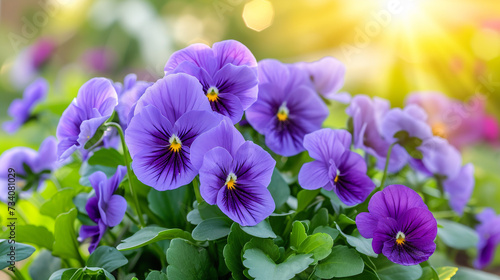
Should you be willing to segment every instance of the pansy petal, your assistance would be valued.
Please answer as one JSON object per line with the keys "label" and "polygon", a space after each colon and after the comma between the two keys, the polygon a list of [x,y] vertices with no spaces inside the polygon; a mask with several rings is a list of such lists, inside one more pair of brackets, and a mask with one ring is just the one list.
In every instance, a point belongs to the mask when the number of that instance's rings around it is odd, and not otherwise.
{"label": "pansy petal", "polygon": [[172,54],[166,64],[164,69],[166,74],[171,74],[176,67],[180,64],[185,61],[189,61],[197,66],[205,69],[210,72],[214,72],[217,65],[212,49],[208,46],[204,44],[196,43],[198,44],[193,44],[183,49],[177,51]]}
{"label": "pansy petal", "polygon": [[470,199],[474,188],[475,183],[474,174],[474,166],[471,164],[466,164],[454,178],[443,181],[443,185],[444,191],[448,194],[449,198],[449,203],[452,209],[456,212],[461,215],[466,205]]}
{"label": "pansy petal", "polygon": [[205,154],[213,148],[219,146],[225,148],[230,154],[234,155],[238,149],[245,141],[240,132],[234,127],[229,119],[225,118],[219,125],[200,135],[192,144],[190,148],[191,150],[191,156],[190,158],[193,165],[197,170],[201,168]]}
{"label": "pansy petal", "polygon": [[308,152],[311,157],[317,160],[327,161],[330,159],[334,159],[335,163],[336,161],[341,158],[336,155],[342,155],[345,149],[350,149],[351,139],[350,133],[344,130],[335,130],[327,128],[324,128],[308,134],[304,137],[304,141],[303,145]]}
{"label": "pansy petal", "polygon": [[370,213],[365,212],[358,214],[356,217],[356,225],[360,234],[364,237],[367,238],[373,238],[373,235],[377,227],[379,217],[375,216]]}
{"label": "pansy petal", "polygon": [[232,64],[237,66],[244,65],[251,67],[257,67],[257,62],[255,58],[251,52],[246,46],[239,42],[234,40],[226,40],[220,42],[214,43],[212,48],[216,59],[220,67],[227,64]]}
{"label": "pansy petal", "polygon": [[224,187],[219,190],[217,197],[217,204],[223,213],[227,215],[228,217],[242,226],[252,226],[256,225],[272,214],[275,208],[275,203],[268,189],[264,186],[258,184],[247,185],[237,184],[235,188],[231,189]]}
{"label": "pansy petal", "polygon": [[239,99],[235,95],[227,93],[220,93],[217,100],[210,103],[212,110],[221,114],[231,119],[232,123],[234,124],[238,123],[241,119],[243,115],[243,108]]}
{"label": "pansy petal", "polygon": [[113,195],[106,203],[107,209],[105,209],[104,213],[101,217],[104,224],[110,227],[113,227],[117,225],[122,221],[126,211],[127,207],[127,202],[123,196],[117,195]]}
{"label": "pansy petal", "polygon": [[146,147],[150,146],[165,147],[169,145],[169,139],[173,132],[173,125],[166,117],[162,116],[160,112],[157,108],[150,105],[143,110],[140,114],[134,116],[125,132],[125,139],[132,158]]}
{"label": "pansy petal", "polygon": [[270,128],[269,124],[276,119],[276,114],[278,110],[281,105],[285,100],[285,96],[282,89],[274,84],[259,84],[258,100],[246,111],[246,117],[251,126],[261,134],[265,134]]}
{"label": "pansy petal", "polygon": [[218,87],[219,93],[228,93],[237,97],[240,101],[243,110],[247,109],[257,100],[258,90],[258,83],[257,76],[253,70],[246,66],[236,66],[231,64],[227,64],[215,74],[213,78],[214,82]]}
{"label": "pansy petal", "polygon": [[240,146],[234,156],[234,161],[236,165],[235,169],[233,171],[237,177],[238,182],[241,182],[245,184],[256,183],[267,187],[270,183],[273,172],[276,162],[269,153],[259,146],[250,141],[247,141]]}
{"label": "pansy petal", "polygon": [[304,164],[301,168],[298,175],[298,182],[302,188],[312,190],[317,189],[323,187],[329,183],[330,181],[328,166],[324,163],[320,161],[309,162]]}
{"label": "pansy petal", "polygon": [[98,206],[98,200],[97,196],[92,196],[94,197],[89,198],[86,203],[85,208],[90,219],[95,222],[97,223],[97,222],[101,217]]}
{"label": "pansy petal", "polygon": [[210,110],[209,102],[204,93],[201,84],[196,78],[189,75],[180,73],[166,76],[158,81],[147,89],[143,96],[138,100],[135,110],[135,114],[140,113],[145,106],[152,105],[157,107],[161,114],[164,116],[173,124],[185,113],[192,110]]}
{"label": "pansy petal", "polygon": [[[97,198],[100,199],[103,195],[103,188],[99,186],[107,181],[107,177],[105,173],[101,171],[98,171],[93,173],[89,176],[89,181],[96,194]],[[103,198],[105,199],[109,199],[109,196],[105,197]]]}
{"label": "pansy petal", "polygon": [[206,153],[204,157],[203,164],[199,172],[200,176],[200,192],[204,200],[208,203],[212,205],[217,202],[217,195],[220,189],[224,187],[227,175],[229,174],[232,165],[233,159],[229,152],[225,149],[221,147],[215,147]]}
{"label": "pansy petal", "polygon": [[98,109],[99,113],[103,116],[110,116],[118,102],[118,97],[116,92],[110,80],[103,78],[93,78],[84,84],[79,90],[78,94],[76,98],[76,102],[79,107],[83,109],[87,117],[91,116],[94,108]]}
{"label": "pansy petal", "polygon": [[432,132],[430,126],[423,120],[416,117],[415,115],[425,115],[425,113],[422,109],[415,105],[411,105],[403,110],[399,108],[395,108],[389,111],[385,116],[381,124],[381,130],[383,135],[386,139],[392,143],[398,141],[394,136],[397,132],[402,131],[407,131],[410,137],[416,137],[422,140],[425,140],[432,137]]}
{"label": "pansy petal", "polygon": [[427,207],[420,196],[413,190],[403,185],[391,185],[384,188],[384,190],[374,194],[369,203],[368,209],[372,214],[383,217],[390,217],[397,219],[403,213],[412,208],[420,207],[425,208]]}
{"label": "pansy petal", "polygon": [[460,170],[462,161],[461,153],[446,140],[439,137],[433,137],[424,141],[419,148],[423,155],[422,162],[427,169],[433,174],[437,174],[447,176],[448,178],[452,178],[456,176]]}
{"label": "pansy petal", "polygon": [[315,87],[317,92],[324,96],[326,98],[330,99],[334,98],[337,93],[342,87],[344,83],[345,74],[346,70],[345,66],[338,60],[332,57],[325,57],[320,60],[308,63],[302,63],[298,66],[307,70]]}
{"label": "pansy petal", "polygon": [[174,126],[174,130],[182,142],[182,145],[191,146],[192,142],[201,134],[205,132],[218,125],[224,119],[220,115],[210,111],[189,111],[180,117],[177,121]]}
{"label": "pansy petal", "polygon": [[342,172],[339,176],[338,181],[335,185],[335,191],[341,201],[345,204],[350,206],[358,204],[363,202],[370,194],[375,188],[375,185],[369,176],[367,176],[365,172],[360,172],[355,170],[351,170],[344,173]]}

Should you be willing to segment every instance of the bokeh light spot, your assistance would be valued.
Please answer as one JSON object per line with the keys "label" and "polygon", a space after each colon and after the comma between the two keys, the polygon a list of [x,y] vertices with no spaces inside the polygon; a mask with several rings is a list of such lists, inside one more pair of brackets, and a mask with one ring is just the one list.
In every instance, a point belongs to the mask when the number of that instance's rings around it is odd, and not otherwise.
{"label": "bokeh light spot", "polygon": [[242,17],[247,27],[251,29],[259,32],[267,28],[272,24],[274,16],[274,10],[273,6],[270,1],[264,0],[253,0],[245,4]]}

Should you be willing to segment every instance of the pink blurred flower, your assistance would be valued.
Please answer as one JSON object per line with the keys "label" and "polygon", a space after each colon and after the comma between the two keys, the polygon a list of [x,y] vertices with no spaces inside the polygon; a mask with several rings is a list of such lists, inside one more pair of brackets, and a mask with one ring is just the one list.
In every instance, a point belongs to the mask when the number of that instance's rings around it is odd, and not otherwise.
{"label": "pink blurred flower", "polygon": [[477,95],[473,97],[467,102],[461,102],[458,100],[450,98],[438,92],[420,92],[411,94],[406,101],[407,105],[414,104],[421,106],[427,112],[428,116],[427,121],[431,127],[434,135],[447,139],[451,144],[459,149],[483,141],[487,141],[491,143],[498,143],[499,137],[499,129],[497,120],[493,117],[487,114],[485,106],[485,97]]}
{"label": "pink blurred flower", "polygon": [[92,72],[105,73],[112,70],[116,64],[117,60],[116,53],[111,49],[103,47],[99,47],[97,48],[92,48],[87,50],[82,56],[82,61]]}

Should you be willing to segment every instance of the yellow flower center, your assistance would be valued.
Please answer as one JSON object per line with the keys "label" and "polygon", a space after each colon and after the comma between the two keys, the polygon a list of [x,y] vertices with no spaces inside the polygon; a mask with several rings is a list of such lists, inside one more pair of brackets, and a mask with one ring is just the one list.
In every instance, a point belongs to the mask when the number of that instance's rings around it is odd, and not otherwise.
{"label": "yellow flower center", "polygon": [[171,136],[169,140],[170,146],[169,144],[169,149],[174,152],[178,152],[180,151],[182,147],[182,143],[180,139],[175,134]]}
{"label": "yellow flower center", "polygon": [[234,173],[230,173],[227,178],[225,184],[229,190],[234,190],[236,187],[236,182],[237,178],[235,174]]}
{"label": "yellow flower center", "polygon": [[447,127],[444,123],[440,122],[439,122],[432,125],[432,131],[433,135],[443,138],[447,138],[448,134],[447,131]]}
{"label": "yellow flower center", "polygon": [[211,87],[207,90],[207,94],[206,95],[210,102],[214,102],[218,100],[218,96],[219,92],[217,88],[215,87]]}
{"label": "yellow flower center", "polygon": [[282,122],[288,120],[289,112],[288,108],[286,106],[286,102],[283,102],[283,103],[280,107],[276,116],[277,116],[278,120]]}
{"label": "yellow flower center", "polygon": [[339,178],[338,174],[334,179],[334,182],[337,183],[339,179]]}
{"label": "yellow flower center", "polygon": [[405,243],[405,238],[406,238],[404,233],[400,231],[397,233],[396,240],[396,244],[401,246],[402,245]]}

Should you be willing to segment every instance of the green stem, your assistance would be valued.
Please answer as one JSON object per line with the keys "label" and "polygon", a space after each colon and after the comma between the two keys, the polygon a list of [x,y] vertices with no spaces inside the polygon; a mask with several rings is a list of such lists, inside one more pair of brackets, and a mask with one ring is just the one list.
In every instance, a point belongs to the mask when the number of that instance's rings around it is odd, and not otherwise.
{"label": "green stem", "polygon": [[307,280],[311,280],[316,270],[317,265],[315,265],[311,273],[308,277]]}
{"label": "green stem", "polygon": [[167,266],[166,261],[166,255],[158,244],[159,243],[154,243],[150,245],[152,245],[152,249],[156,252],[160,260],[163,269],[164,268]]}
{"label": "green stem", "polygon": [[384,171],[380,186],[378,187],[381,189],[383,189],[387,176],[390,159],[390,158],[392,151],[393,148],[395,144],[397,144],[398,143],[394,143],[392,144],[391,144],[388,150],[386,160]]}
{"label": "green stem", "polygon": [[126,216],[137,226],[140,228],[140,224],[139,223],[129,212],[125,212]]}
{"label": "green stem", "polygon": [[15,270],[14,268],[14,274],[16,278],[20,280],[24,280],[25,279],[21,272],[16,268]]}
{"label": "green stem", "polygon": [[199,204],[203,202],[203,197],[202,199],[201,194],[200,192],[198,178],[195,178],[193,181],[193,187],[195,194],[196,199],[198,203]]}
{"label": "green stem", "polygon": [[139,219],[140,227],[140,228],[144,228],[145,223],[143,219],[142,214],[138,200],[137,194],[135,193],[132,182],[132,174],[130,165],[129,160],[129,152],[125,142],[123,130],[119,124],[112,122],[110,122],[105,124],[105,126],[110,126],[116,128],[120,136],[123,151],[125,164],[126,164],[128,179],[129,184],[130,192],[133,198],[134,205]]}
{"label": "green stem", "polygon": [[15,278],[14,274],[10,273],[8,270],[4,269],[5,270],[1,270],[1,271],[10,276],[11,279],[15,279]]}

